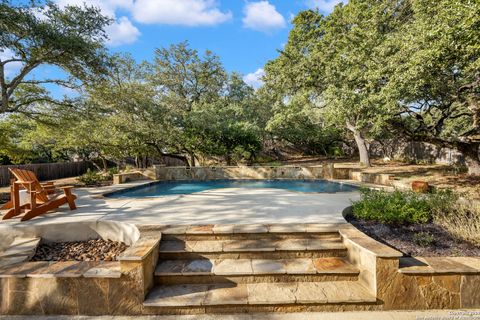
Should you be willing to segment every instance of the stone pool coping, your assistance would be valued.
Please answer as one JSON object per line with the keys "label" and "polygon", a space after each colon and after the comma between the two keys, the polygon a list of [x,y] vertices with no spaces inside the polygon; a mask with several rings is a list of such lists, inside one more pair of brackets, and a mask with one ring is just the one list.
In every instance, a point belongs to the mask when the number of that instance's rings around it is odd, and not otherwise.
{"label": "stone pool coping", "polygon": [[[111,196],[118,194],[121,194],[127,191],[140,189],[144,187],[154,185],[159,183],[180,182],[212,181],[226,181],[230,180],[235,181],[263,181],[261,180],[270,181],[325,181],[358,187],[367,187],[379,189],[390,188],[386,186],[377,185],[351,180],[344,180],[316,178],[299,179],[291,178],[259,179],[253,178],[234,178],[230,179],[218,179],[200,180],[196,179],[176,180],[141,180],[134,183],[115,185],[110,186],[103,193],[92,195],[91,197],[95,199],[101,199],[105,198],[109,200],[127,199],[144,200],[149,200],[169,196],[178,196],[190,194],[201,194],[204,192],[217,189],[209,189],[197,192],[182,194],[173,194],[144,197],[134,197],[116,198]],[[310,192],[300,191],[278,188],[279,190],[283,190],[287,192],[302,194],[347,194],[355,191],[320,192]],[[248,188],[251,189],[277,189],[275,188]],[[242,188],[240,187],[234,187],[230,188],[218,188],[221,189],[231,189]]]}

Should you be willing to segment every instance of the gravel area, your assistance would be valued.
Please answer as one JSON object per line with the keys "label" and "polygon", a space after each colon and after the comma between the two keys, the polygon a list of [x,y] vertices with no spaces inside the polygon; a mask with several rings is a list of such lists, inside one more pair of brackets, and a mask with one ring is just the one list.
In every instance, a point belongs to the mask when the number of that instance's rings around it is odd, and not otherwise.
{"label": "gravel area", "polygon": [[35,254],[32,259],[32,261],[114,261],[119,254],[126,250],[127,246],[123,243],[109,240],[97,239],[93,240],[76,242],[46,243],[43,243],[38,246]]}
{"label": "gravel area", "polygon": [[447,231],[440,226],[435,224],[416,224],[408,226],[389,226],[381,223],[354,219],[350,217],[346,219],[364,233],[376,240],[392,247],[407,255],[428,257],[435,256],[480,256],[480,247],[465,241],[455,238]]}

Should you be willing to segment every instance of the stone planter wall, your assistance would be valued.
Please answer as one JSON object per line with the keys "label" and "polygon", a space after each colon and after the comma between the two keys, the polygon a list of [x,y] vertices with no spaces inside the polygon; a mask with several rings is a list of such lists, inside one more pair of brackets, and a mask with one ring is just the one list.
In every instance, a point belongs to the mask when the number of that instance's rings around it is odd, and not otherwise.
{"label": "stone planter wall", "polygon": [[138,315],[142,314],[144,298],[153,284],[153,276],[158,257],[158,248],[160,237],[156,236],[142,237],[132,246],[123,253],[117,262],[27,262],[0,269],[0,314],[9,315],[101,315]]}
{"label": "stone planter wall", "polygon": [[417,310],[440,309],[465,309],[480,308],[480,259],[475,257],[444,257],[418,258],[402,257],[401,253],[368,237],[354,227],[350,225],[339,231],[348,250],[348,259],[360,269],[359,279],[377,298],[383,310]]}

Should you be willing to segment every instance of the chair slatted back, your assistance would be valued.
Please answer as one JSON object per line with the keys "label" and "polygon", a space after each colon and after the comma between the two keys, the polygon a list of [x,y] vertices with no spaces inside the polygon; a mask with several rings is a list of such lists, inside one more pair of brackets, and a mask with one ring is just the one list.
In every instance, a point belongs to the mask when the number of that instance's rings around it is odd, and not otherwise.
{"label": "chair slatted back", "polygon": [[33,191],[36,191],[36,199],[43,203],[50,201],[48,197],[47,192],[41,185],[39,181],[34,172],[27,170],[15,168],[9,168],[10,172],[12,173],[19,183],[22,183],[22,186],[26,189],[28,189],[28,185],[27,182],[32,182]]}

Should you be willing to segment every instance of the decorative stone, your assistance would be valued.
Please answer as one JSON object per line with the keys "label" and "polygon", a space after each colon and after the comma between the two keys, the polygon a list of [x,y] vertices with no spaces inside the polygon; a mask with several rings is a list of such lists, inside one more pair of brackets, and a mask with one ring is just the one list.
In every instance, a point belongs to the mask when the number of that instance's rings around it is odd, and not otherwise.
{"label": "decorative stone", "polygon": [[462,276],[461,281],[461,286],[460,307],[463,308],[469,308],[476,309],[480,308],[480,275],[465,275],[467,276]]}
{"label": "decorative stone", "polygon": [[49,263],[47,262],[24,262],[26,263],[21,263],[0,268],[0,278],[9,278],[13,277],[18,278],[22,278],[26,277],[27,274],[33,271],[40,269],[49,265]]}
{"label": "decorative stone", "polygon": [[233,234],[233,232],[235,225],[231,224],[229,225],[215,225],[212,229],[213,233],[216,234]]}
{"label": "decorative stone", "polygon": [[188,260],[165,260],[160,262],[159,262],[155,270],[155,274],[161,276],[177,276],[181,275],[184,268]]}
{"label": "decorative stone", "polygon": [[204,305],[246,305],[248,301],[248,294],[247,285],[243,284],[217,284],[209,287],[205,299]]}
{"label": "decorative stone", "polygon": [[187,243],[187,247],[191,246],[191,252],[211,253],[214,252],[222,252],[223,245],[223,241],[217,241],[214,240],[210,241],[196,241],[194,244],[190,245],[190,241],[185,242]]}
{"label": "decorative stone", "polygon": [[267,242],[263,240],[228,240],[224,242],[223,251],[226,252],[242,252],[263,251],[275,251],[274,245]]}
{"label": "decorative stone", "polygon": [[289,274],[315,274],[316,272],[312,259],[308,258],[304,258],[306,259],[286,259],[285,261],[285,265],[286,273]]}
{"label": "decorative stone", "polygon": [[168,307],[176,307],[180,306],[184,307],[193,306],[202,306],[204,303],[208,287],[207,285],[191,285],[160,286],[152,290],[144,304],[145,306]]}
{"label": "decorative stone", "polygon": [[308,239],[307,246],[307,250],[334,250],[345,249],[345,247],[342,242],[336,241],[338,242],[321,239]]}
{"label": "decorative stone", "polygon": [[252,265],[253,273],[256,274],[285,274],[286,272],[285,266],[285,262],[282,260],[258,259],[253,259],[252,261]]}
{"label": "decorative stone", "polygon": [[192,246],[195,242],[191,240],[188,244],[189,246],[187,249],[187,243],[182,241],[161,241],[159,249],[160,252],[182,252],[189,251],[191,244]]}
{"label": "decorative stone", "polygon": [[290,304],[296,302],[295,294],[297,287],[297,283],[293,282],[291,283],[259,283],[247,284],[248,292],[248,304]]}
{"label": "decorative stone", "polygon": [[187,263],[183,269],[182,274],[187,275],[208,275],[213,274],[213,270],[214,266],[212,262],[212,261],[205,259],[201,260],[193,260]]}
{"label": "decorative stone", "polygon": [[251,224],[247,225],[235,225],[233,231],[233,232],[237,234],[250,233],[267,233],[268,229],[266,225],[260,224]]}
{"label": "decorative stone", "polygon": [[221,260],[215,263],[214,269],[213,271],[215,275],[239,275],[252,274],[253,272],[252,266],[251,259],[224,259],[226,260]]}
{"label": "decorative stone", "polygon": [[284,239],[275,242],[275,247],[277,251],[303,251],[307,249],[307,247],[308,239]]}
{"label": "decorative stone", "polygon": [[105,262],[87,270],[83,275],[86,278],[121,278],[120,263],[118,262]]}
{"label": "decorative stone", "polygon": [[358,269],[351,265],[351,264],[340,258],[333,258],[327,257],[329,258],[319,258],[313,259],[314,265],[318,273],[358,273]]}
{"label": "decorative stone", "polygon": [[315,282],[298,282],[297,289],[295,293],[296,301],[299,303],[327,303],[327,299],[326,295],[324,291],[324,287],[321,283]]}
{"label": "decorative stone", "polygon": [[189,234],[213,234],[213,230],[214,225],[210,224],[211,225],[194,225],[187,228],[186,233]]}
{"label": "decorative stone", "polygon": [[304,224],[270,224],[272,225],[268,225],[268,232],[273,233],[301,233],[306,231],[306,225]]}

